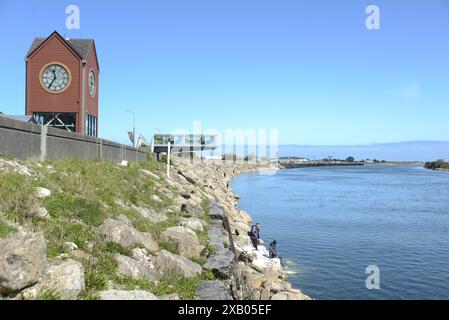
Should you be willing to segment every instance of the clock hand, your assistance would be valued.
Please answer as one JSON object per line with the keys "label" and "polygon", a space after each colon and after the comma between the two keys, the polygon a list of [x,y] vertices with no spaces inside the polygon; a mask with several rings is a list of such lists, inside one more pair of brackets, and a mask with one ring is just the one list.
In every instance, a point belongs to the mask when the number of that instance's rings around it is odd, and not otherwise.
{"label": "clock hand", "polygon": [[56,74],[54,70],[53,71],[53,75],[54,75],[53,79],[47,88],[50,88],[53,83],[56,79]]}
{"label": "clock hand", "polygon": [[49,85],[48,88],[50,88],[55,80],[57,79],[55,78],[54,78]]}

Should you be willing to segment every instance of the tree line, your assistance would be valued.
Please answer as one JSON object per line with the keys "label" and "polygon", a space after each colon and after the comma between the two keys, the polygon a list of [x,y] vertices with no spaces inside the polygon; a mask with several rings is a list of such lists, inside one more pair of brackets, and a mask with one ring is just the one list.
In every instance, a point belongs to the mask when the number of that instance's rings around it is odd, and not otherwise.
{"label": "tree line", "polygon": [[425,168],[434,170],[437,169],[449,169],[449,162],[445,162],[443,159],[439,159],[439,160],[431,162],[426,162],[425,164]]}

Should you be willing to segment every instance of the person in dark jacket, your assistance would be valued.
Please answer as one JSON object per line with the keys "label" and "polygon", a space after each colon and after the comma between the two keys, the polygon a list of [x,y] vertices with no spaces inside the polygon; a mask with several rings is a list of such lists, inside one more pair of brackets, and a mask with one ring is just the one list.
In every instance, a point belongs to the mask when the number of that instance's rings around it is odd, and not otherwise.
{"label": "person in dark jacket", "polygon": [[251,231],[247,234],[250,236],[252,243],[256,250],[258,250],[258,245],[260,237],[260,231],[261,227],[260,223],[257,223],[251,227]]}
{"label": "person in dark jacket", "polygon": [[277,245],[277,241],[275,240],[270,243],[268,251],[269,251],[269,258],[271,259],[278,258]]}
{"label": "person in dark jacket", "polygon": [[280,257],[277,251],[277,241],[275,240],[270,243],[268,251],[269,251],[269,258],[271,259],[278,258],[280,261],[282,266],[285,267],[286,265],[282,257]]}

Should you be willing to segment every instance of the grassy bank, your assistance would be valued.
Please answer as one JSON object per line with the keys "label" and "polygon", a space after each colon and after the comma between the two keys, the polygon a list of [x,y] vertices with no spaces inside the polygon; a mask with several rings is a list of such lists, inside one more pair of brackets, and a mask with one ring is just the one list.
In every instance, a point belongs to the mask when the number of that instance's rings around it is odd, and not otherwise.
{"label": "grassy bank", "polygon": [[[157,283],[133,280],[117,275],[117,263],[114,254],[131,255],[130,251],[115,243],[107,242],[98,234],[97,229],[106,219],[121,215],[125,215],[139,231],[151,233],[162,249],[177,253],[169,244],[157,241],[161,232],[170,227],[178,226],[181,219],[179,211],[174,209],[173,197],[179,195],[179,191],[164,179],[156,176],[163,177],[165,170],[164,164],[151,160],[139,163],[131,163],[126,167],[121,167],[109,162],[101,161],[85,161],[73,159],[68,159],[63,161],[38,163],[29,161],[25,164],[33,174],[29,176],[9,170],[0,170],[0,238],[17,231],[15,225],[34,232],[43,232],[47,243],[49,259],[64,256],[80,261],[84,265],[85,273],[86,289],[82,296],[83,299],[98,299],[97,292],[113,287],[127,289],[146,289],[157,295],[177,293],[182,299],[193,299],[199,282],[214,276],[206,272],[192,279],[167,274]],[[153,223],[138,212],[141,207],[156,213],[163,213],[169,219],[160,223]],[[43,200],[38,199],[35,195],[36,188],[45,188],[51,191],[51,196]],[[51,219],[38,219],[34,213],[40,208],[46,208]],[[67,248],[66,242],[75,243],[80,250],[72,251]],[[198,238],[207,246],[207,238],[204,232],[198,232]],[[42,299],[57,299],[57,296],[48,293]],[[148,175],[144,171],[154,173]]]}

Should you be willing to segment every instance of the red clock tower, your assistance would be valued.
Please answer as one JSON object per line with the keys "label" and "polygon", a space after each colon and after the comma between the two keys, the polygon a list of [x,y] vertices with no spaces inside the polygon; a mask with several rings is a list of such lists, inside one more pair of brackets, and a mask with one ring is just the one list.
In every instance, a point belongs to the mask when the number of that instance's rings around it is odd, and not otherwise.
{"label": "red clock tower", "polygon": [[55,31],[48,38],[36,38],[26,56],[26,115],[32,115],[39,124],[45,125],[92,136],[98,136],[98,125],[99,65],[94,40],[86,39],[65,39]]}

